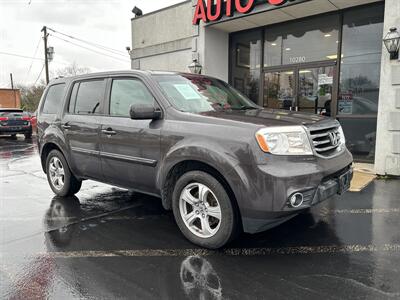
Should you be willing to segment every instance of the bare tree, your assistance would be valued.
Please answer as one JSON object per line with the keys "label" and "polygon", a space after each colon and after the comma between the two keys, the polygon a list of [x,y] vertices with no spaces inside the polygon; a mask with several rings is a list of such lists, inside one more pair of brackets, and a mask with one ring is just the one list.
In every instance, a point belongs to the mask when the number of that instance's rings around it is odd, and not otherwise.
{"label": "bare tree", "polygon": [[20,89],[21,95],[21,103],[22,109],[26,111],[33,112],[37,109],[39,103],[46,86],[45,86],[44,82],[42,82],[38,85],[25,86],[19,85],[18,88]]}
{"label": "bare tree", "polygon": [[86,67],[79,67],[76,62],[73,62],[72,64],[64,68],[56,70],[55,72],[55,76],[53,77],[68,77],[73,76],[90,73],[91,72],[90,68]]}

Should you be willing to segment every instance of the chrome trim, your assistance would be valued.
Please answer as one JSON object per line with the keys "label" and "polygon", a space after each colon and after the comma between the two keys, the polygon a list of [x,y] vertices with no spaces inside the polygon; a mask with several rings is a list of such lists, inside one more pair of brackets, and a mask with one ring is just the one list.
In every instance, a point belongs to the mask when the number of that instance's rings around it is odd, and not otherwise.
{"label": "chrome trim", "polygon": [[323,147],[325,148],[319,148],[315,150],[318,152],[324,152],[338,148],[339,145],[331,145],[333,146]]}
{"label": "chrome trim", "polygon": [[98,151],[92,150],[80,148],[78,147],[71,147],[71,149],[73,152],[77,152],[85,154],[94,155],[98,155],[101,153]]}
{"label": "chrome trim", "polygon": [[131,162],[145,165],[150,166],[156,166],[157,162],[157,160],[148,159],[144,158],[130,156],[117,154],[110,153],[104,152],[100,152],[100,156],[104,157],[109,158],[120,160],[127,161]]}
{"label": "chrome trim", "polygon": [[313,145],[316,146],[322,145],[325,144],[330,143],[330,140],[324,140],[320,141],[313,141]]}
{"label": "chrome trim", "polygon": [[[302,206],[304,202],[304,197],[302,193],[298,192],[294,194],[289,198],[289,203],[291,207],[296,208],[298,208]],[[299,196],[301,200],[299,204],[296,204],[296,201],[293,204],[292,200],[294,196],[295,197],[297,198]],[[294,199],[296,200],[298,199]]]}
{"label": "chrome trim", "polygon": [[[315,156],[320,157],[326,159],[330,159],[335,157],[341,154],[345,151],[346,147],[340,144],[340,142],[335,145],[328,146],[323,148],[316,148],[319,146],[326,144],[331,143],[330,133],[334,131],[338,142],[340,138],[339,130],[340,124],[336,123],[332,123],[331,125],[320,126],[316,125],[308,127],[306,125],[305,127],[311,143],[313,152]],[[319,153],[322,152],[327,151],[335,149],[340,149],[330,155],[326,155]],[[318,141],[314,141],[314,139],[321,138],[326,136],[329,140]],[[312,132],[324,131],[328,131],[322,133],[312,134]]]}
{"label": "chrome trim", "polygon": [[156,166],[157,162],[157,160],[148,159],[139,157],[135,157],[131,156],[116,154],[105,152],[91,150],[75,147],[71,147],[72,151],[90,155],[94,155],[109,158],[126,161],[150,166]]}

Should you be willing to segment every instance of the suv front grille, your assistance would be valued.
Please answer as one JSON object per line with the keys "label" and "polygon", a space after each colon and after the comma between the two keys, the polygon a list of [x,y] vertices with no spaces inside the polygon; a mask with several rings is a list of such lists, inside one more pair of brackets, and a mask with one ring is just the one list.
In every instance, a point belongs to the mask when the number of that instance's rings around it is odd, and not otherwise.
{"label": "suv front grille", "polygon": [[340,149],[341,143],[341,139],[339,130],[339,126],[328,127],[330,128],[316,129],[310,129],[310,134],[314,149],[317,154],[324,157],[329,157],[335,155]]}

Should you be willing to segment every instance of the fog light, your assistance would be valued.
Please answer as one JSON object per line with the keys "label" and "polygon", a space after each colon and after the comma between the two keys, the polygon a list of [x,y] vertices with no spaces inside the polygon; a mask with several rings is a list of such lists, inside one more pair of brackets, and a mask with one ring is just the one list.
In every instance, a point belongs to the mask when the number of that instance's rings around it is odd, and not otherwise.
{"label": "fog light", "polygon": [[292,195],[289,200],[290,206],[294,208],[298,208],[299,207],[303,204],[304,200],[303,194],[299,193],[296,193]]}

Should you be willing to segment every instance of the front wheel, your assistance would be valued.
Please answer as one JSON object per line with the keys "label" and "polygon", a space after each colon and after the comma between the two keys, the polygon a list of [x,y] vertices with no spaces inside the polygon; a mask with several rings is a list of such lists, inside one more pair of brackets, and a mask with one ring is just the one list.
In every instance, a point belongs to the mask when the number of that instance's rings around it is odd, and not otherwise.
{"label": "front wheel", "polygon": [[185,237],[195,244],[206,248],[215,249],[220,248],[230,241],[235,238],[238,232],[238,218],[235,208],[224,187],[218,180],[209,174],[201,171],[191,171],[181,176],[176,183],[173,194],[173,210],[176,222]]}
{"label": "front wheel", "polygon": [[71,196],[75,194],[79,191],[81,187],[82,181],[78,180],[71,172],[67,163],[63,155],[60,151],[56,150],[52,150],[49,154],[46,161],[46,168],[47,178],[50,186],[54,193],[59,196],[63,197],[67,196]]}

